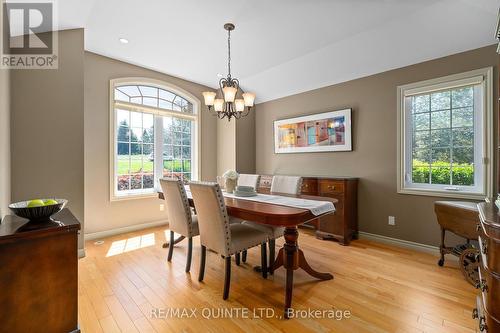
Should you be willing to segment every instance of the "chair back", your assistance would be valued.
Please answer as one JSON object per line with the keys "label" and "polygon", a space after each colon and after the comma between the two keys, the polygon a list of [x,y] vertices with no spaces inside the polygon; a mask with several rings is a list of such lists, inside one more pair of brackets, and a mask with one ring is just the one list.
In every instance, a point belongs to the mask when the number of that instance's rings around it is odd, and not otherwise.
{"label": "chair back", "polygon": [[257,190],[260,178],[260,175],[250,174],[240,174],[238,178],[237,185],[240,186],[250,186],[254,188],[254,190]]}
{"label": "chair back", "polygon": [[193,236],[191,211],[184,186],[180,180],[176,179],[165,179],[160,179],[160,184],[165,198],[170,230],[187,237],[191,237]]}
{"label": "chair back", "polygon": [[231,235],[229,219],[220,186],[216,183],[210,182],[192,182],[189,183],[197,214],[200,237],[201,244],[206,247],[223,255],[228,255],[231,242]]}
{"label": "chair back", "polygon": [[272,181],[271,188],[271,192],[282,193],[287,194],[296,195],[300,194],[302,183],[302,177],[298,176],[290,176],[274,175]]}

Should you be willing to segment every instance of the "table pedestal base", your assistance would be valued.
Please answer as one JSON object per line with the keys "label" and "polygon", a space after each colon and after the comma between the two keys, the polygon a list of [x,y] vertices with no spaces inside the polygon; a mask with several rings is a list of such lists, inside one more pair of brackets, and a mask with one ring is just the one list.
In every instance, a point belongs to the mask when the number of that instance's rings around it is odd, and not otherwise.
{"label": "table pedestal base", "polygon": [[303,251],[299,249],[297,240],[299,236],[297,226],[293,227],[287,227],[284,232],[285,244],[279,251],[278,255],[274,263],[274,270],[282,266],[286,269],[286,282],[285,305],[285,310],[284,314],[285,318],[288,318],[289,310],[291,307],[293,287],[293,271],[300,268],[302,269],[315,278],[322,280],[329,280],[333,279],[333,275],[329,273],[322,273],[315,270],[310,266],[305,258]]}

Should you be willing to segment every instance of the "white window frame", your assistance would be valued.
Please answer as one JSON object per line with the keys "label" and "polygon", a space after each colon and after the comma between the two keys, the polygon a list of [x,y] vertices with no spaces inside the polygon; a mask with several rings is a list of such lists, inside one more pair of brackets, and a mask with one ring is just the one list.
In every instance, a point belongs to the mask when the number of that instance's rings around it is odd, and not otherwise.
{"label": "white window frame", "polygon": [[[116,170],[117,166],[116,141],[117,134],[116,115],[115,109],[117,106],[122,109],[130,111],[145,112],[163,116],[173,116],[179,118],[189,119],[193,121],[192,136],[192,141],[195,146],[193,150],[193,157],[191,161],[193,180],[197,180],[201,179],[201,117],[200,111],[201,102],[196,96],[181,88],[164,81],[141,77],[110,79],[109,94],[109,127],[110,131],[109,140],[109,187],[110,201],[118,201],[134,199],[140,199],[157,197],[158,184],[155,182],[155,186],[152,190],[131,192],[120,195],[116,194],[117,182],[117,174]],[[169,91],[189,101],[193,106],[193,113],[188,113],[179,111],[162,109],[154,107],[114,100],[114,88],[125,85],[143,85],[155,87]],[[163,176],[163,167],[161,159],[155,159],[154,172],[155,181]],[[154,148],[155,156],[163,156],[159,153],[163,139],[160,135],[160,131],[155,131],[155,141]],[[161,119],[160,117],[155,117],[155,129]]]}
{"label": "white window frame", "polygon": [[[493,120],[493,67],[489,67],[429,80],[408,84],[397,87],[397,192],[403,194],[422,195],[431,196],[482,200],[486,197],[491,198],[493,194],[493,161],[494,155]],[[480,148],[484,156],[477,158],[476,152],[474,164],[479,163],[482,169],[481,174],[475,177],[476,188],[446,185],[420,184],[412,184],[405,175],[411,174],[411,155],[412,133],[411,128],[407,128],[408,119],[411,115],[405,104],[405,98],[409,96],[430,93],[436,91],[456,88],[473,84],[480,84],[482,88],[482,113],[481,123],[477,124],[476,112],[474,130],[475,142],[481,139],[482,146],[477,147],[476,143],[475,149]]]}

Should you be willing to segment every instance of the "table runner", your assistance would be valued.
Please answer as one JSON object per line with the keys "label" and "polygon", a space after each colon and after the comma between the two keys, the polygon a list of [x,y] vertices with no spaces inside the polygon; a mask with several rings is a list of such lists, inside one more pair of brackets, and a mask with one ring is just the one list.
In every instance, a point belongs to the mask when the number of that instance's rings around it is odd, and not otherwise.
{"label": "table runner", "polygon": [[[271,195],[258,193],[256,196],[248,197],[242,197],[231,194],[223,191],[224,197],[265,203],[291,207],[305,209],[309,210],[313,215],[317,216],[326,213],[331,212],[336,210],[333,203],[329,201],[322,201],[291,197],[276,195]],[[192,198],[190,190],[188,186],[186,186],[186,193],[188,198]]]}

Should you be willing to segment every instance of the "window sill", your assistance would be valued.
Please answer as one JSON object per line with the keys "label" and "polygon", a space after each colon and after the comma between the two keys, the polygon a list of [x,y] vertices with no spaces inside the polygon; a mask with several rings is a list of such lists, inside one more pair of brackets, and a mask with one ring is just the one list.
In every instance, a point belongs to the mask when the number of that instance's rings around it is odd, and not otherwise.
{"label": "window sill", "polygon": [[120,196],[118,196],[112,195],[110,199],[111,202],[126,201],[130,200],[147,199],[154,198],[158,198],[157,192],[155,191],[156,192],[148,193],[131,194]]}
{"label": "window sill", "polygon": [[459,192],[444,191],[432,190],[421,189],[407,188],[397,190],[398,194],[417,195],[423,196],[442,197],[458,199],[483,200],[489,196],[483,193]]}

